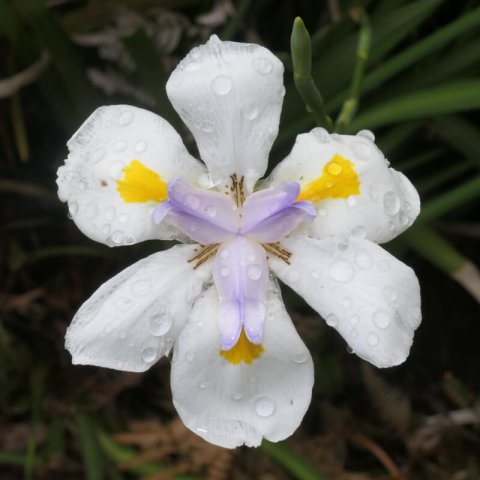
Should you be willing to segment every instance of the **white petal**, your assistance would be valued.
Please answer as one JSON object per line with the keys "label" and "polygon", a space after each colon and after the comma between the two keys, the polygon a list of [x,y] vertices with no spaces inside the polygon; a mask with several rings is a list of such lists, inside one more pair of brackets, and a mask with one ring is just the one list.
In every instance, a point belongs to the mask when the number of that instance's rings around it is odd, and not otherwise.
{"label": "white petal", "polygon": [[284,307],[278,287],[271,282],[267,297],[267,315],[265,325],[263,345],[265,351],[250,364],[241,363],[236,365],[231,364],[219,354],[216,315],[218,301],[215,289],[211,288],[196,302],[190,319],[182,332],[174,349],[171,375],[173,399],[178,412],[186,426],[209,442],[228,448],[233,448],[240,445],[259,446],[263,437],[273,441],[280,441],[293,433],[301,421],[310,403],[313,380],[313,364],[309,353],[296,331]]}
{"label": "white petal", "polygon": [[400,364],[407,358],[415,330],[419,325],[421,317],[419,284],[413,270],[370,241],[352,238],[347,242],[339,242],[334,239],[318,240],[300,236],[282,240],[282,246],[293,253],[290,265],[275,257],[270,257],[270,266],[280,278],[306,300],[326,320],[327,324],[335,328],[344,338],[357,355],[379,367],[387,367]]}
{"label": "white petal", "polygon": [[296,142],[289,156],[278,165],[270,177],[269,183],[276,184],[286,180],[293,180],[298,182],[304,187],[321,176],[325,166],[335,155],[339,155],[352,162],[360,183],[360,194],[341,198],[327,198],[315,203],[318,214],[316,220],[310,224],[309,234],[318,238],[324,238],[330,236],[355,236],[368,239],[377,243],[387,242],[408,228],[418,215],[420,208],[420,200],[416,189],[403,174],[388,167],[389,163],[373,141],[373,134],[364,130],[356,135],[329,135],[325,130],[318,128],[308,133],[297,136]]}
{"label": "white petal", "polygon": [[245,178],[247,192],[251,191],[257,179],[266,171],[268,154],[277,133],[284,92],[283,81],[283,65],[270,51],[258,45],[221,41],[213,35],[206,44],[192,50],[173,72],[167,84],[167,93],[174,107],[194,135],[202,158],[208,166],[214,182],[222,189],[227,180],[230,185],[229,176],[234,173]]}
{"label": "white petal", "polygon": [[139,108],[123,105],[99,107],[84,123],[68,142],[69,154],[64,166],[58,168],[58,193],[61,200],[68,202],[70,215],[82,232],[92,239],[111,246],[131,244],[149,239],[166,239],[173,238],[174,232],[171,227],[155,225],[150,218],[157,203],[153,202],[137,203],[125,203],[117,190],[117,182],[123,175],[122,169],[134,160],[140,161],[144,166],[158,174],[165,183],[177,175],[195,183],[205,170],[199,162],[189,155],[183,144],[181,139],[169,123],[157,115]]}
{"label": "white petal", "polygon": [[211,268],[207,263],[194,270],[187,260],[195,256],[194,245],[183,245],[174,247],[167,251],[156,253],[130,266],[102,285],[80,308],[67,331],[66,340],[66,347],[72,355],[73,363],[100,366],[119,370],[140,372],[149,369],[162,355],[167,355],[189,315],[194,301],[200,294],[204,285],[211,277]]}

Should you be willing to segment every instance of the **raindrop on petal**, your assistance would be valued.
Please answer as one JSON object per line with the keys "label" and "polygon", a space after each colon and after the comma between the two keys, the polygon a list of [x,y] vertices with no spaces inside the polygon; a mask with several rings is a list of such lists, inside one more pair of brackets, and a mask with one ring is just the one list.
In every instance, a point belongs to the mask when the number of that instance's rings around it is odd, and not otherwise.
{"label": "raindrop on petal", "polygon": [[257,415],[264,418],[269,417],[275,412],[275,402],[271,399],[267,397],[260,397],[255,403],[255,411]]}

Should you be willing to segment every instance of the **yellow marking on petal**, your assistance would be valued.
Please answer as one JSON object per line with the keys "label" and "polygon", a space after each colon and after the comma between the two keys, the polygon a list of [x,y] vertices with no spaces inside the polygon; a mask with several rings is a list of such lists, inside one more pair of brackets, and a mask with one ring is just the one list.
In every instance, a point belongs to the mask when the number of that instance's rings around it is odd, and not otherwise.
{"label": "yellow marking on petal", "polygon": [[324,167],[321,176],[306,185],[301,191],[296,201],[305,200],[316,202],[328,198],[346,198],[352,195],[360,195],[360,182],[353,163],[340,155],[336,154],[332,158]]}
{"label": "yellow marking on petal", "polygon": [[117,180],[117,190],[125,203],[143,203],[151,201],[160,202],[164,201],[168,197],[167,185],[156,172],[151,170],[138,160],[132,160],[128,165],[124,167],[122,171],[123,175],[122,179]]}
{"label": "yellow marking on petal", "polygon": [[236,365],[242,362],[250,364],[262,354],[265,350],[261,344],[257,345],[250,342],[243,329],[237,342],[231,350],[220,350],[220,355],[228,361],[231,365]]}

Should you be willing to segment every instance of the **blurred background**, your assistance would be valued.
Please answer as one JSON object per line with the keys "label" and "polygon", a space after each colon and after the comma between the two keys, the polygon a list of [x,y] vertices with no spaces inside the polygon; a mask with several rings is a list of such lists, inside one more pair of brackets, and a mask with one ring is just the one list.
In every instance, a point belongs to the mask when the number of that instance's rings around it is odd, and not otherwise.
{"label": "blurred background", "polygon": [[[480,10],[478,1],[406,0],[374,1],[320,0],[0,0],[0,480],[40,479],[258,480],[370,480],[391,479],[480,480],[480,276],[475,265],[480,265],[480,129],[478,125],[480,101]],[[297,434],[282,444],[226,451],[208,444],[185,429],[173,409],[169,381],[169,359],[164,359],[145,374],[131,374],[90,367],[73,367],[63,344],[65,330],[77,309],[103,281],[147,254],[169,246],[165,241],[111,249],[88,240],[68,218],[66,206],[56,198],[56,171],[66,156],[66,141],[96,106],[120,103],[136,105],[159,113],[178,129],[194,154],[196,146],[167,100],[164,86],[171,70],[190,49],[215,33],[221,38],[260,43],[274,51],[285,64],[286,94],[279,137],[271,154],[272,166],[290,151],[295,135],[316,125],[293,83],[290,35],[295,16],[301,16],[312,37],[312,75],[325,100],[326,111],[335,119],[344,101],[354,95],[360,107],[345,130],[371,129],[393,167],[407,174],[421,194],[424,209],[413,227],[385,247],[415,269],[421,283],[424,321],[417,332],[410,357],[401,367],[377,371],[347,351],[344,341],[288,289],[283,290],[287,306],[314,359],[317,374],[311,406]],[[367,57],[357,54],[357,47],[367,25],[372,36]],[[351,87],[353,79],[362,80],[359,87]]]}

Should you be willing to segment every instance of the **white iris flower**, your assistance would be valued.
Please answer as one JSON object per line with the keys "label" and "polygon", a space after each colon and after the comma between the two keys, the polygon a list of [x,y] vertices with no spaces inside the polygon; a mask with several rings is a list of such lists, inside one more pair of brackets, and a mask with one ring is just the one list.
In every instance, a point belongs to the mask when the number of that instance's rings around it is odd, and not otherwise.
{"label": "white iris flower", "polygon": [[285,309],[276,280],[277,276],[306,300],[342,336],[357,355],[381,368],[399,364],[405,360],[421,317],[418,281],[413,271],[376,244],[389,241],[410,226],[421,209],[418,194],[406,177],[390,168],[367,130],[352,136],[331,134],[319,128],[298,136],[292,151],[257,190],[253,187],[266,171],[268,155],[277,133],[284,92],[282,63],[262,46],[221,41],[214,35],[206,44],[192,50],[171,75],[166,90],[175,109],[192,132],[204,164],[196,160],[186,150],[178,134],[163,118],[142,109],[122,105],[103,107],[95,111],[68,143],[70,154],[58,173],[59,197],[68,204],[72,219],[88,237],[110,246],[128,245],[150,239],[178,239],[185,243],[142,259],[101,286],[79,310],[67,332],[66,345],[76,363],[136,372],[145,371],[173,349],[171,380],[174,404],[187,427],[214,444],[227,447],[260,445],[262,438],[277,442],[292,434],[301,421],[310,402],[313,379],[313,362]]}

